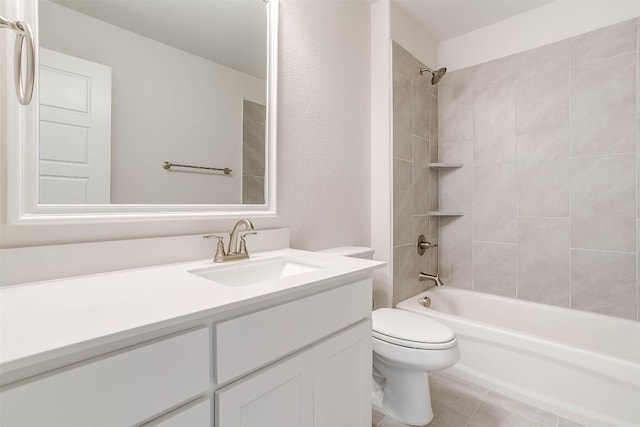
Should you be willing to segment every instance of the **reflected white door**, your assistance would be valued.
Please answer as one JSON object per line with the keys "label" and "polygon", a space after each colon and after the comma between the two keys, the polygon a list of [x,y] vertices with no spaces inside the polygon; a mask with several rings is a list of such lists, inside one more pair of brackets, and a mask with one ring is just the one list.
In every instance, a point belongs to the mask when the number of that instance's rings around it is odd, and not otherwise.
{"label": "reflected white door", "polygon": [[40,48],[40,92],[39,155],[39,204],[110,204],[111,136],[111,68],[107,66],[46,49]]}

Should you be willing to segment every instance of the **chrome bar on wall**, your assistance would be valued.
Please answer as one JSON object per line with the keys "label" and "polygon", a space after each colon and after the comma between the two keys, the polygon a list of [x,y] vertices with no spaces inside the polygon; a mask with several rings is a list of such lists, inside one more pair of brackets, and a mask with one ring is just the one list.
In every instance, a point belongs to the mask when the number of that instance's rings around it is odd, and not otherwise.
{"label": "chrome bar on wall", "polygon": [[[31,100],[33,92],[35,79],[35,58],[33,38],[30,26],[26,23],[21,21],[11,21],[0,16],[0,29],[5,28],[13,30],[16,34],[16,39],[14,47],[14,76],[15,88],[19,103],[23,105],[28,105]],[[22,51],[26,40],[26,65],[25,80],[23,83],[22,60]]]}
{"label": "chrome bar on wall", "polygon": [[232,169],[228,168],[221,168],[209,167],[189,165],[177,164],[165,161],[162,165],[164,169],[168,170],[172,167],[192,168],[197,169],[211,170],[220,171],[224,172],[225,175],[229,175],[232,171]]}

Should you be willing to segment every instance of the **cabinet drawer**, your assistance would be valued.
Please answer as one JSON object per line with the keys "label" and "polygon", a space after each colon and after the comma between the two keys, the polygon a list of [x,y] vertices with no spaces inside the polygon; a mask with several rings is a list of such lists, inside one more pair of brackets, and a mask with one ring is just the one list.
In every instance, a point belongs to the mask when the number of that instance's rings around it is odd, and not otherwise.
{"label": "cabinet drawer", "polygon": [[370,316],[371,298],[371,279],[367,279],[315,295],[224,322],[216,324],[216,372],[218,384],[223,384],[246,373],[292,352]]}
{"label": "cabinet drawer", "polygon": [[132,425],[194,397],[208,389],[210,384],[209,363],[209,335],[206,327],[102,358],[93,359],[35,379],[31,382],[8,388],[0,393],[0,424],[4,427],[26,426],[43,427],[103,426],[108,427]]}

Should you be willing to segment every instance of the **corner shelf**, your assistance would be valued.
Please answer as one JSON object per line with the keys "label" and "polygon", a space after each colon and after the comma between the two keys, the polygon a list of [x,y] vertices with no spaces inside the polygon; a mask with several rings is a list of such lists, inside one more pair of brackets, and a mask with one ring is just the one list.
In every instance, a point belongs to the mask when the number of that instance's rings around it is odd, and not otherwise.
{"label": "corner shelf", "polygon": [[428,163],[428,167],[434,169],[448,169],[459,168],[463,167],[463,163]]}
{"label": "corner shelf", "polygon": [[456,216],[464,216],[464,212],[458,211],[428,211],[427,214],[429,216],[439,217]]}

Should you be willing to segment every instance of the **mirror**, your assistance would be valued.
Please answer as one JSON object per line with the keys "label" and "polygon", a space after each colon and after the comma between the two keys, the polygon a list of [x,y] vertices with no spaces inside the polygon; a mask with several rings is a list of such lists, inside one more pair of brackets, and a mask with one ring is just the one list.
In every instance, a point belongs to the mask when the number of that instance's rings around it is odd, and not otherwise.
{"label": "mirror", "polygon": [[267,6],[260,0],[39,0],[39,81],[38,204],[265,204],[267,52]]}
{"label": "mirror", "polygon": [[[8,225],[74,224],[165,219],[195,219],[257,217],[273,217],[276,213],[276,124],[278,1],[272,0],[100,0],[17,0],[5,3],[5,13],[32,24],[36,43],[37,83],[31,105],[7,104],[7,187]],[[8,76],[13,72],[13,62],[8,59],[3,64]]]}

